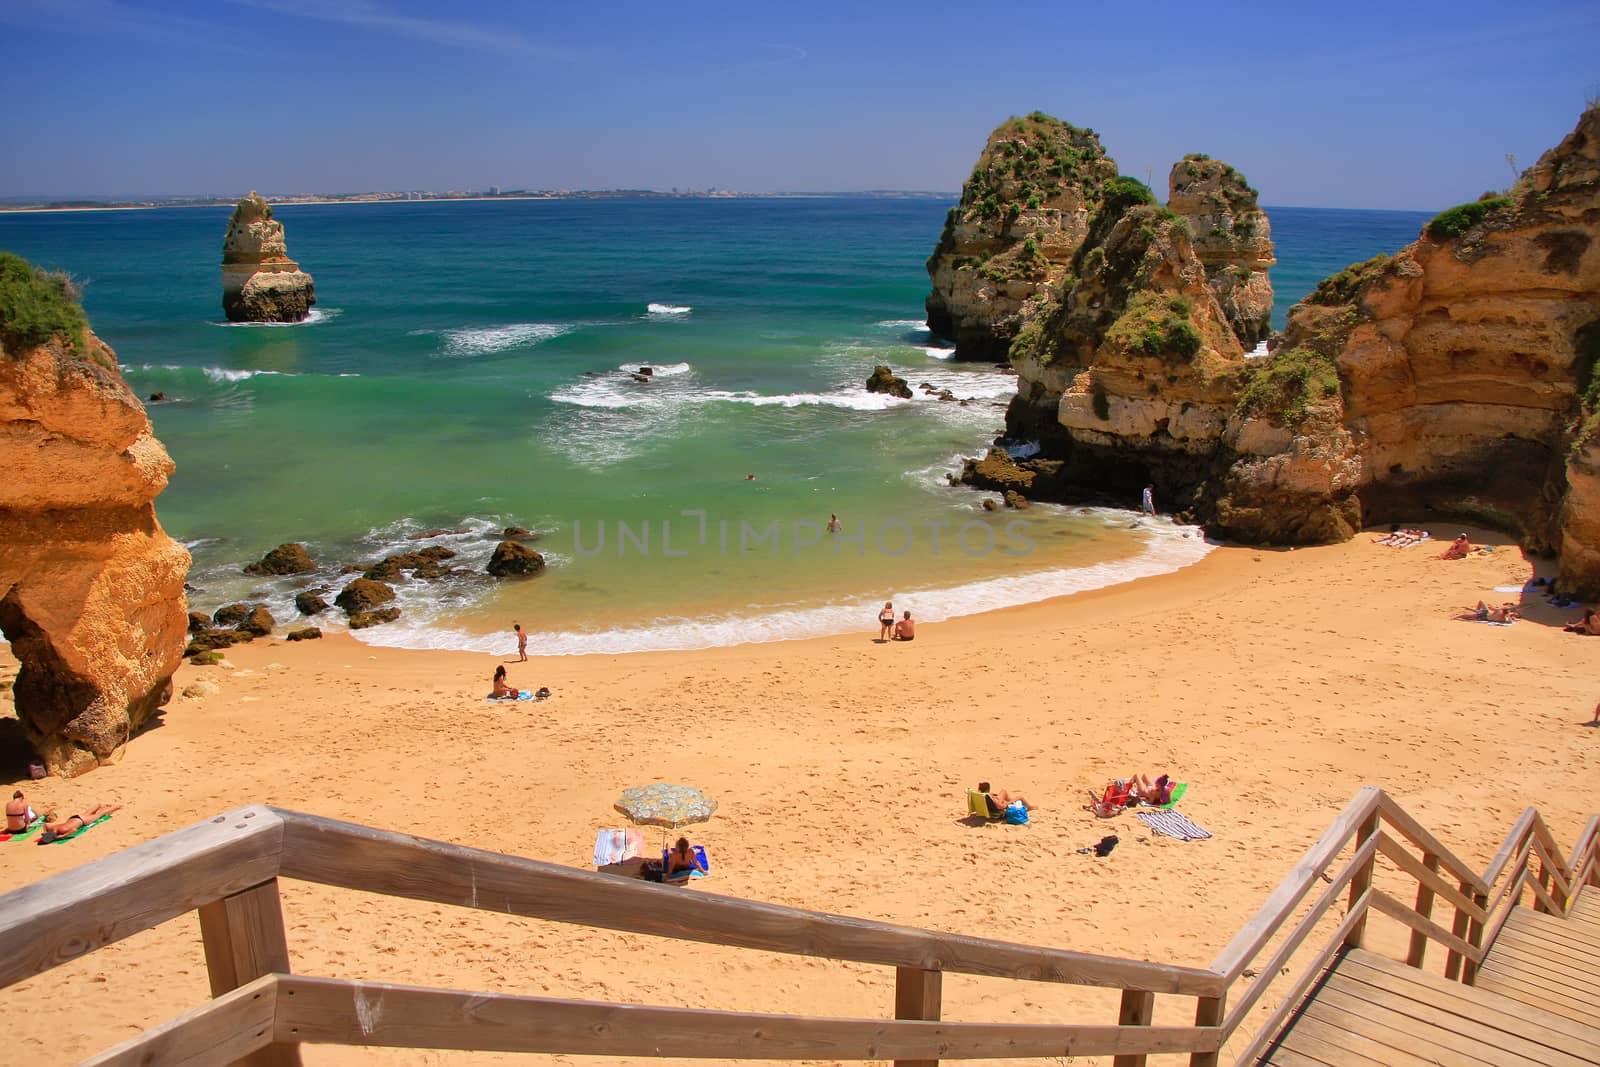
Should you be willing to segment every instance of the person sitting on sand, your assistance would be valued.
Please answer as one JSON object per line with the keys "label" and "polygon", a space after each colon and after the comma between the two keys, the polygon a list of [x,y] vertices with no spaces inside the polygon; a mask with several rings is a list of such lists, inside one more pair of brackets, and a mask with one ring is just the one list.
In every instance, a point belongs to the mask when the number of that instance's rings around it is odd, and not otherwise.
{"label": "person sitting on sand", "polygon": [[1140,802],[1155,806],[1163,806],[1171,801],[1171,795],[1174,784],[1169,775],[1163,774],[1153,778],[1143,773],[1136,773],[1128,776],[1126,780],[1131,786],[1130,795],[1136,797]]}
{"label": "person sitting on sand", "polygon": [[697,857],[686,837],[680,837],[666,855],[663,876],[664,880],[672,880],[676,876],[688,876],[699,869]]}
{"label": "person sitting on sand", "polygon": [[90,825],[100,818],[121,809],[122,805],[97,804],[92,807],[59,821],[53,819],[53,813],[47,813],[45,817],[44,829],[39,844],[49,844],[58,839],[66,837]]}
{"label": "person sitting on sand", "polygon": [[1564,628],[1566,632],[1570,632],[1589,635],[1600,635],[1600,616],[1592,609],[1585,609],[1581,620]]}
{"label": "person sitting on sand", "polygon": [[1463,558],[1471,551],[1472,547],[1465,533],[1461,533],[1438,558],[1449,560],[1455,560]]}
{"label": "person sitting on sand", "polygon": [[493,689],[491,695],[491,699],[518,699],[520,695],[518,690],[509,686],[507,679],[507,672],[503,664],[496,668],[493,678]]}
{"label": "person sitting on sand", "polygon": [[915,639],[915,625],[911,615],[911,611],[908,609],[904,611],[902,619],[895,624],[894,633],[894,640],[911,641]]}
{"label": "person sitting on sand", "polygon": [[6,832],[13,833],[24,831],[37,817],[21,790],[16,790],[11,800],[7,802],[5,810],[6,822]]}
{"label": "person sitting on sand", "polygon": [[1006,809],[1013,804],[1019,804],[1030,813],[1034,810],[1034,805],[1019,793],[1015,793],[1002,789],[991,789],[989,781],[978,782],[977,791],[985,795],[991,817],[999,818],[1004,815]]}

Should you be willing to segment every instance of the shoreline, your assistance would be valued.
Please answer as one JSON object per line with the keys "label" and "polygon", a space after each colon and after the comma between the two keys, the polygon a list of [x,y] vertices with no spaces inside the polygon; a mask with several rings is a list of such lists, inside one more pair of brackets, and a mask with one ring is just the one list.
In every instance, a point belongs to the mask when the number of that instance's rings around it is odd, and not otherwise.
{"label": "shoreline", "polygon": [[[111,821],[62,846],[0,848],[0,890],[11,889],[256,801],[588,870],[596,831],[627,823],[611,808],[622,788],[663,780],[699,785],[720,802],[715,818],[683,832],[710,852],[713,875],[682,891],[720,894],[1009,941],[1204,966],[1256,910],[1362,785],[1379,784],[1465,861],[1481,870],[1526,804],[1537,804],[1562,847],[1570,847],[1594,803],[1580,790],[1549,787],[1600,775],[1600,731],[1585,727],[1596,700],[1592,641],[1559,628],[1578,614],[1529,597],[1524,621],[1503,628],[1455,620],[1460,608],[1549,569],[1522,556],[1505,536],[1467,529],[1495,550],[1441,561],[1444,540],[1404,550],[1374,544],[1375,530],[1344,544],[1280,550],[1225,545],[1178,572],[920,627],[916,642],[875,645],[873,632],[689,651],[516,659],[510,631],[501,655],[373,648],[344,635],[290,645],[276,636],[226,650],[229,667],[181,667],[173,704],[106,765],[75,780],[13,781],[41,806],[127,805]],[[892,1014],[894,970],[702,946],[682,955],[670,984],[636,961],[675,949],[659,939],[367,896],[289,881],[282,889],[294,971],[486,991],[834,1016]],[[17,1054],[39,1064],[71,1062],[205,1001],[209,994],[194,922],[169,923],[11,988]],[[950,1018],[1115,1020],[1116,992],[1030,983],[1024,999],[1011,984],[951,975],[943,991]],[[1190,784],[1181,811],[1214,835],[1197,843],[1154,837],[1130,815],[1104,822],[1081,810],[1085,791],[1132,771],[1169,771]],[[963,791],[981,778],[1029,797],[1038,807],[1028,827],[968,824]],[[490,672],[504,662],[514,686],[554,690],[545,702],[487,702]],[[374,1062],[365,1051],[314,1048],[308,1064]],[[1121,844],[1104,860],[1077,853],[1110,832]],[[65,996],[82,1009],[67,1029],[48,1010]],[[438,1055],[382,1052],[378,1062],[421,1065]],[[1383,919],[1371,930],[1404,948],[1404,929]],[[16,673],[0,654],[0,685]],[[1461,527],[1429,526],[1446,540]]]}

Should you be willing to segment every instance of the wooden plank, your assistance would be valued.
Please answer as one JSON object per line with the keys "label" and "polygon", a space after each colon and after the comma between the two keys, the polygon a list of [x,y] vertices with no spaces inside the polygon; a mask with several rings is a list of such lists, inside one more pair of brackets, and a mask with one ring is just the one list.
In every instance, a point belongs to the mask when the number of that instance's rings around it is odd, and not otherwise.
{"label": "wooden plank", "polygon": [[1318,1047],[1309,1042],[1310,1051],[1305,1051],[1304,1046],[1293,1049],[1281,1047],[1272,1050],[1258,1062],[1273,1067],[1342,1067],[1350,1061],[1341,1058],[1343,1054],[1341,1050]]}
{"label": "wooden plank", "polygon": [[[1375,836],[1357,850],[1339,876],[1328,885],[1312,908],[1301,920],[1268,961],[1258,969],[1261,977],[1239,998],[1224,1024],[1224,1032],[1229,1035],[1242,1023],[1282,969],[1315,927],[1323,915],[1340,896],[1344,888],[1361,868],[1372,859],[1379,845],[1379,837]],[[1307,965],[1308,969],[1316,970],[1326,962],[1326,958],[1320,958]]]}
{"label": "wooden plank", "polygon": [[1369,785],[1360,790],[1335,821],[1312,846],[1263,904],[1252,918],[1212,961],[1211,970],[1225,976],[1230,986],[1275,934],[1322,873],[1338,856],[1354,833],[1376,813],[1382,792]]}
{"label": "wooden plank", "polygon": [[1399,921],[1415,930],[1477,962],[1481,960],[1481,953],[1472,945],[1455,937],[1441,926],[1417,914],[1408,906],[1379,890],[1372,890],[1371,905],[1374,909]]}
{"label": "wooden plank", "polygon": [[[1530,877],[1526,879],[1528,888],[1532,890],[1536,900],[1536,909],[1558,917],[1563,914],[1564,908],[1556,897],[1554,892],[1549,888],[1538,878]],[[1546,874],[1540,876],[1545,878],[1549,872],[1546,868]]]}
{"label": "wooden plank", "polygon": [[1600,1063],[1600,1041],[1592,1030],[1570,1019],[1464,985],[1417,972],[1397,962],[1373,953],[1358,951],[1346,954],[1340,965],[1340,975],[1395,993],[1404,993],[1453,1015],[1481,1020],[1509,1032],[1521,1034],[1540,1044],[1584,1055],[1594,1055]]}
{"label": "wooden plank", "polygon": [[[1120,999],[1118,1025],[1125,1027],[1148,1027],[1153,1017],[1154,1001],[1154,994],[1132,990],[1125,990]],[[1112,1067],[1145,1067],[1146,1057],[1141,1053],[1130,1053],[1115,1056]]]}
{"label": "wooden plank", "polygon": [[1336,1056],[1333,1062],[1337,1064],[1377,1064],[1383,1067],[1433,1067],[1434,1061],[1422,1058],[1387,1041],[1382,1033],[1369,1033],[1358,1027],[1349,1025],[1341,1018],[1328,1019],[1329,1011],[1316,1011],[1321,996],[1311,1001],[1297,1019],[1284,1043],[1287,1048],[1299,1049],[1311,1041],[1316,1042],[1316,1054],[1325,1055],[1324,1048]]}
{"label": "wooden plank", "polygon": [[1379,808],[1383,819],[1416,847],[1439,858],[1444,867],[1459,879],[1465,880],[1474,890],[1488,892],[1490,884],[1399,806],[1397,802],[1386,794],[1380,794]]}
{"label": "wooden plank", "polygon": [[282,876],[388,895],[610,929],[782,953],[1001,977],[1191,995],[1221,996],[1227,983],[1210,971],[930,931],[668,887],[384,831],[291,812],[279,812],[285,821]]}
{"label": "wooden plank", "polygon": [[1548,940],[1539,931],[1526,931],[1520,928],[1514,929],[1508,924],[1497,939],[1495,953],[1512,947],[1575,968],[1588,968],[1600,973],[1600,950],[1587,950],[1569,942]]}
{"label": "wooden plank", "polygon": [[1502,941],[1491,961],[1486,961],[1483,969],[1497,976],[1514,976],[1545,984],[1552,990],[1571,996],[1586,997],[1600,1004],[1600,982],[1597,982],[1593,965],[1565,961],[1552,955],[1507,945]]}
{"label": "wooden plank", "polygon": [[1351,1035],[1359,1035],[1381,1046],[1387,1054],[1382,1058],[1392,1067],[1473,1067],[1494,1061],[1482,1055],[1488,1051],[1475,1042],[1467,1041],[1468,1049],[1463,1049],[1444,1032],[1432,1027],[1405,1027],[1406,1018],[1402,1013],[1377,1007],[1358,1000],[1347,1000],[1331,987],[1325,987],[1307,1007],[1307,1017]]}
{"label": "wooden plank", "polygon": [[1569,995],[1564,989],[1549,984],[1537,977],[1528,977],[1521,973],[1496,970],[1489,973],[1480,972],[1479,989],[1494,992],[1592,1026],[1600,1026],[1600,1006],[1591,995]]}
{"label": "wooden plank", "polygon": [[[1195,1023],[1196,1027],[1221,1027],[1226,1013],[1226,998],[1198,998],[1196,1008]],[[1195,1052],[1190,1055],[1189,1067],[1219,1067],[1219,1052]]]}
{"label": "wooden plank", "polygon": [[[290,966],[284,925],[276,878],[203,906],[198,911],[211,991],[215,998],[267,975],[290,973]],[[300,1067],[298,1046],[279,1042],[256,1051],[241,1061],[249,1067]]]}
{"label": "wooden plank", "polygon": [[1506,1055],[1501,1058],[1524,1064],[1540,1064],[1549,1067],[1584,1067],[1584,1060],[1566,1051],[1536,1042],[1470,1017],[1465,1017],[1430,1006],[1412,989],[1398,995],[1341,975],[1318,994],[1318,1003],[1369,1020],[1395,1034],[1405,1035],[1400,1044],[1405,1048],[1445,1048],[1470,1057],[1491,1049]]}
{"label": "wooden plank", "polygon": [[1482,884],[1474,884],[1473,888],[1484,893],[1497,882],[1502,872],[1513,857],[1525,851],[1527,847],[1527,837],[1531,829],[1533,820],[1538,817],[1536,809],[1530,807],[1525,809],[1504,840],[1500,848],[1491,860],[1482,877]]}
{"label": "wooden plank", "polygon": [[[898,967],[896,973],[895,1018],[902,1020],[937,1020],[941,1018],[942,1006],[942,972],[925,970],[918,968]],[[937,1067],[938,1059],[908,1060],[895,1060],[895,1067]]]}
{"label": "wooden plank", "polygon": [[198,1008],[152,1028],[101,1053],[81,1061],[80,1067],[144,1067],[159,1063],[165,1067],[203,1067],[240,1060],[269,1045],[273,1038],[277,978],[268,976],[241,987]]}
{"label": "wooden plank", "polygon": [[[1327,968],[1318,965],[1308,967],[1292,985],[1278,1006],[1261,1025],[1255,1036],[1240,1055],[1238,1063],[1252,1062],[1274,1039],[1285,1021],[1300,1003],[1308,988],[1327,973]],[[1370,889],[1350,911],[1316,956],[1319,962],[1344,951],[1345,938],[1356,921],[1364,916],[1370,900]],[[1223,1032],[1223,1042],[1227,1040],[1231,1031],[1225,1026]]]}
{"label": "wooden plank", "polygon": [[1113,1055],[1128,1053],[1185,1053],[1218,1046],[1218,1031],[1189,1027],[1082,1026],[815,1018],[475,993],[301,976],[280,977],[276,1033],[280,1040],[327,1044],[606,1056],[831,1060],[1008,1058]]}
{"label": "wooden plank", "polygon": [[1528,932],[1537,932],[1548,937],[1586,949],[1600,948],[1600,934],[1578,921],[1538,913],[1526,908],[1517,908],[1508,918],[1505,928]]}
{"label": "wooden plank", "polygon": [[1421,885],[1470,915],[1482,919],[1487,918],[1487,913],[1476,905],[1468,893],[1451,885],[1437,873],[1438,865],[1437,857],[1428,856],[1426,860],[1417,860],[1405,846],[1387,834],[1378,834],[1379,850],[1384,856],[1418,881]]}
{"label": "wooden plank", "polygon": [[15,890],[0,897],[0,989],[159,924],[276,875],[282,843],[283,821],[269,808],[254,806],[235,810]]}

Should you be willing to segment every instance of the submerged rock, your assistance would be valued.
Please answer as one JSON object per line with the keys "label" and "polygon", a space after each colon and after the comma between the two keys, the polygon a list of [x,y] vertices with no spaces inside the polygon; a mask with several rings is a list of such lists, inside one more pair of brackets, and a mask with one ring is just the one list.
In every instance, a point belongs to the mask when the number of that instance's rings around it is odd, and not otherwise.
{"label": "submerged rock", "polygon": [[349,615],[370,611],[379,605],[388,603],[394,600],[396,595],[391,587],[379,581],[366,578],[357,578],[344,587],[335,599],[335,603]]}
{"label": "submerged rock", "polygon": [[199,633],[211,629],[211,618],[202,612],[192,611],[188,613],[188,630],[192,633]]}
{"label": "submerged rock", "polygon": [[248,618],[252,609],[251,605],[240,602],[236,602],[217,609],[212,618],[215,625],[221,628],[234,628]]}
{"label": "submerged rock", "polygon": [[397,606],[355,613],[349,617],[349,627],[353,630],[362,629],[395,621],[401,617],[401,610]]}
{"label": "submerged rock", "polygon": [[273,219],[271,207],[254,190],[239,202],[230,218],[223,244],[222,275],[224,312],[230,321],[293,323],[305,320],[315,302],[313,277],[299,270],[298,264],[287,256],[283,225]]}
{"label": "submerged rock", "polygon": [[259,576],[285,575],[314,572],[315,565],[304,546],[298,543],[284,543],[267,553],[263,559],[244,568],[244,573]]}
{"label": "submerged rock", "polygon": [[508,540],[500,543],[494,551],[486,567],[487,573],[498,578],[535,575],[545,567],[545,561],[541,554],[517,542]]}
{"label": "submerged rock", "polygon": [[888,394],[903,399],[911,399],[913,394],[905,379],[895,375],[887,365],[877,365],[866,381],[865,386],[868,392]]}
{"label": "submerged rock", "polygon": [[264,605],[255,605],[248,616],[237,625],[236,629],[240,632],[256,637],[270,635],[275,625],[275,619]]}
{"label": "submerged rock", "polygon": [[318,639],[322,638],[322,631],[317,627],[308,627],[287,632],[286,637],[288,641],[295,642]]}
{"label": "submerged rock", "polygon": [[328,610],[330,605],[318,591],[307,590],[297,594],[294,602],[297,610],[301,615],[312,616],[320,614]]}

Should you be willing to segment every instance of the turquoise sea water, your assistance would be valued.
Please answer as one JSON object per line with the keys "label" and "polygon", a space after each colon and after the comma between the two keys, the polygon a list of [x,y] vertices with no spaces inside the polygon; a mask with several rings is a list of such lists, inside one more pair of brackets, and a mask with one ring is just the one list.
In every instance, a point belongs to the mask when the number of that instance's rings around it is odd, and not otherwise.
{"label": "turquoise sea water", "polygon": [[[166,393],[149,414],[179,469],[157,504],[164,525],[193,549],[196,606],[263,597],[284,622],[299,588],[341,584],[340,567],[429,543],[454,547],[467,574],[401,585],[402,622],[362,633],[379,644],[500,649],[515,618],[547,653],[695,647],[865,628],[889,596],[927,621],[1157,573],[1199,558],[1204,544],[1167,523],[1136,524],[1127,513],[1037,507],[1026,514],[981,512],[977,494],[945,486],[943,476],[1000,430],[1012,380],[994,367],[953,364],[922,324],[926,260],[949,203],[935,200],[825,199],[629,200],[625,199],[280,206],[291,254],[316,278],[319,306],[308,324],[239,327],[221,322],[218,261],[227,208],[0,215],[0,247],[86,279],[86,308],[138,394]],[[1412,240],[1426,215],[1273,209],[1279,316],[1328,272]],[[480,572],[506,524],[538,529],[551,568],[534,580],[497,583]],[[284,540],[303,540],[321,565],[318,576],[265,582],[242,576],[239,567]],[[861,384],[876,362],[968,401],[943,402],[919,389],[911,402],[867,394]],[[840,536],[821,529],[834,512],[845,526]]]}

